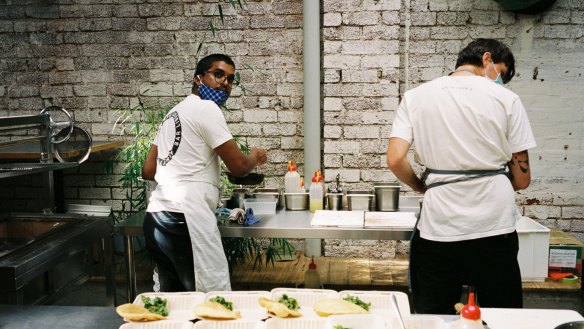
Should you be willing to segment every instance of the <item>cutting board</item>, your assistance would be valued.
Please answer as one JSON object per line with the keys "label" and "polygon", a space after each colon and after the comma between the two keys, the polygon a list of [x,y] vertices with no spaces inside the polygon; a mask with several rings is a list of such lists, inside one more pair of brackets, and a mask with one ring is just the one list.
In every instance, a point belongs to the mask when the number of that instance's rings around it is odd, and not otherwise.
{"label": "cutting board", "polygon": [[404,228],[414,228],[417,219],[414,212],[366,212],[364,216],[364,221],[365,227],[381,227]]}
{"label": "cutting board", "polygon": [[341,211],[321,210],[317,210],[313,216],[311,220],[311,226],[320,227],[324,226],[331,227],[363,227],[364,221],[364,211]]}

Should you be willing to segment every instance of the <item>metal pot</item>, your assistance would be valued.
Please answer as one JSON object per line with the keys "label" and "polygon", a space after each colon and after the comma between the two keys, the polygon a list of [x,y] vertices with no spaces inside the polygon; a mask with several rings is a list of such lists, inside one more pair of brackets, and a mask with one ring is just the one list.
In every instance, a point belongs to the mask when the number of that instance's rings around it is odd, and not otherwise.
{"label": "metal pot", "polygon": [[246,188],[237,188],[233,190],[231,198],[227,201],[226,206],[226,207],[230,209],[239,208],[243,209],[244,208],[243,201],[249,194],[249,190]]}
{"label": "metal pot", "polygon": [[328,209],[331,210],[343,210],[343,193],[327,193]]}
{"label": "metal pot", "polygon": [[371,209],[372,201],[374,196],[370,190],[355,190],[351,191],[347,191],[347,201],[349,210],[363,210],[367,211]]}
{"label": "metal pot", "polygon": [[375,201],[377,211],[398,211],[399,207],[399,194],[401,187],[398,183],[375,183],[374,187]]}
{"label": "metal pot", "polygon": [[573,321],[575,322],[571,322],[565,323],[555,327],[554,329],[584,329],[584,321]]}

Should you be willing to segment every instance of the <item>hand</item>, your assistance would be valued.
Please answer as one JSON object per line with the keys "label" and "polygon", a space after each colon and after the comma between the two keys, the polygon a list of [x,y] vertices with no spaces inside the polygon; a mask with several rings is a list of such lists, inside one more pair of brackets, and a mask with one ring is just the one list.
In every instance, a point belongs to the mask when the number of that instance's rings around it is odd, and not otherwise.
{"label": "hand", "polygon": [[267,155],[265,150],[260,148],[252,148],[250,151],[250,156],[254,158],[256,161],[256,166],[262,165],[266,163],[267,161]]}

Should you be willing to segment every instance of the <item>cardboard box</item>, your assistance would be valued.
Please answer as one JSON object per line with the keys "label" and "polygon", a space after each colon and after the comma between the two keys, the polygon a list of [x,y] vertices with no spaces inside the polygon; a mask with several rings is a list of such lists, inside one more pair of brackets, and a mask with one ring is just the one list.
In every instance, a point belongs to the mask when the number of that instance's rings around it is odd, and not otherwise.
{"label": "cardboard box", "polygon": [[553,228],[550,232],[548,275],[554,272],[562,272],[564,273],[569,272],[580,277],[582,276],[582,254],[583,244],[578,240],[559,229]]}

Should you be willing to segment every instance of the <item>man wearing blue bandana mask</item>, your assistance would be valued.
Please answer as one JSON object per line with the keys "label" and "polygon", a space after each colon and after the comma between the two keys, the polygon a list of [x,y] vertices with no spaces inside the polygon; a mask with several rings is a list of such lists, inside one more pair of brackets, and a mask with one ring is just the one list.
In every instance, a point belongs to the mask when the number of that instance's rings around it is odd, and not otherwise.
{"label": "man wearing blue bandana mask", "polygon": [[[410,285],[415,313],[442,314],[455,314],[454,305],[460,301],[464,286],[473,287],[480,307],[501,308],[521,308],[523,303],[521,277],[518,261],[518,239],[516,224],[521,216],[515,202],[515,191],[527,188],[530,183],[530,170],[527,150],[537,146],[526,113],[518,95],[501,85],[510,81],[515,73],[515,59],[510,49],[503,43],[493,39],[476,39],[459,52],[454,72],[406,91],[395,114],[387,150],[387,163],[394,175],[414,190],[423,194],[423,206],[410,245]],[[418,178],[408,158],[408,151],[415,140],[416,159],[425,167],[425,173]]]}
{"label": "man wearing blue bandana mask", "polygon": [[248,155],[242,153],[230,132],[221,109],[237,82],[235,78],[235,65],[230,57],[222,54],[212,54],[200,60],[195,71],[192,93],[177,105],[168,113],[160,127],[142,169],[142,178],[155,181],[158,186],[152,191],[143,225],[146,246],[157,266],[161,291],[214,291],[231,290],[228,267],[214,213],[219,200],[220,159],[234,177],[242,177],[248,174],[251,170],[267,161],[266,150],[252,147]]}

